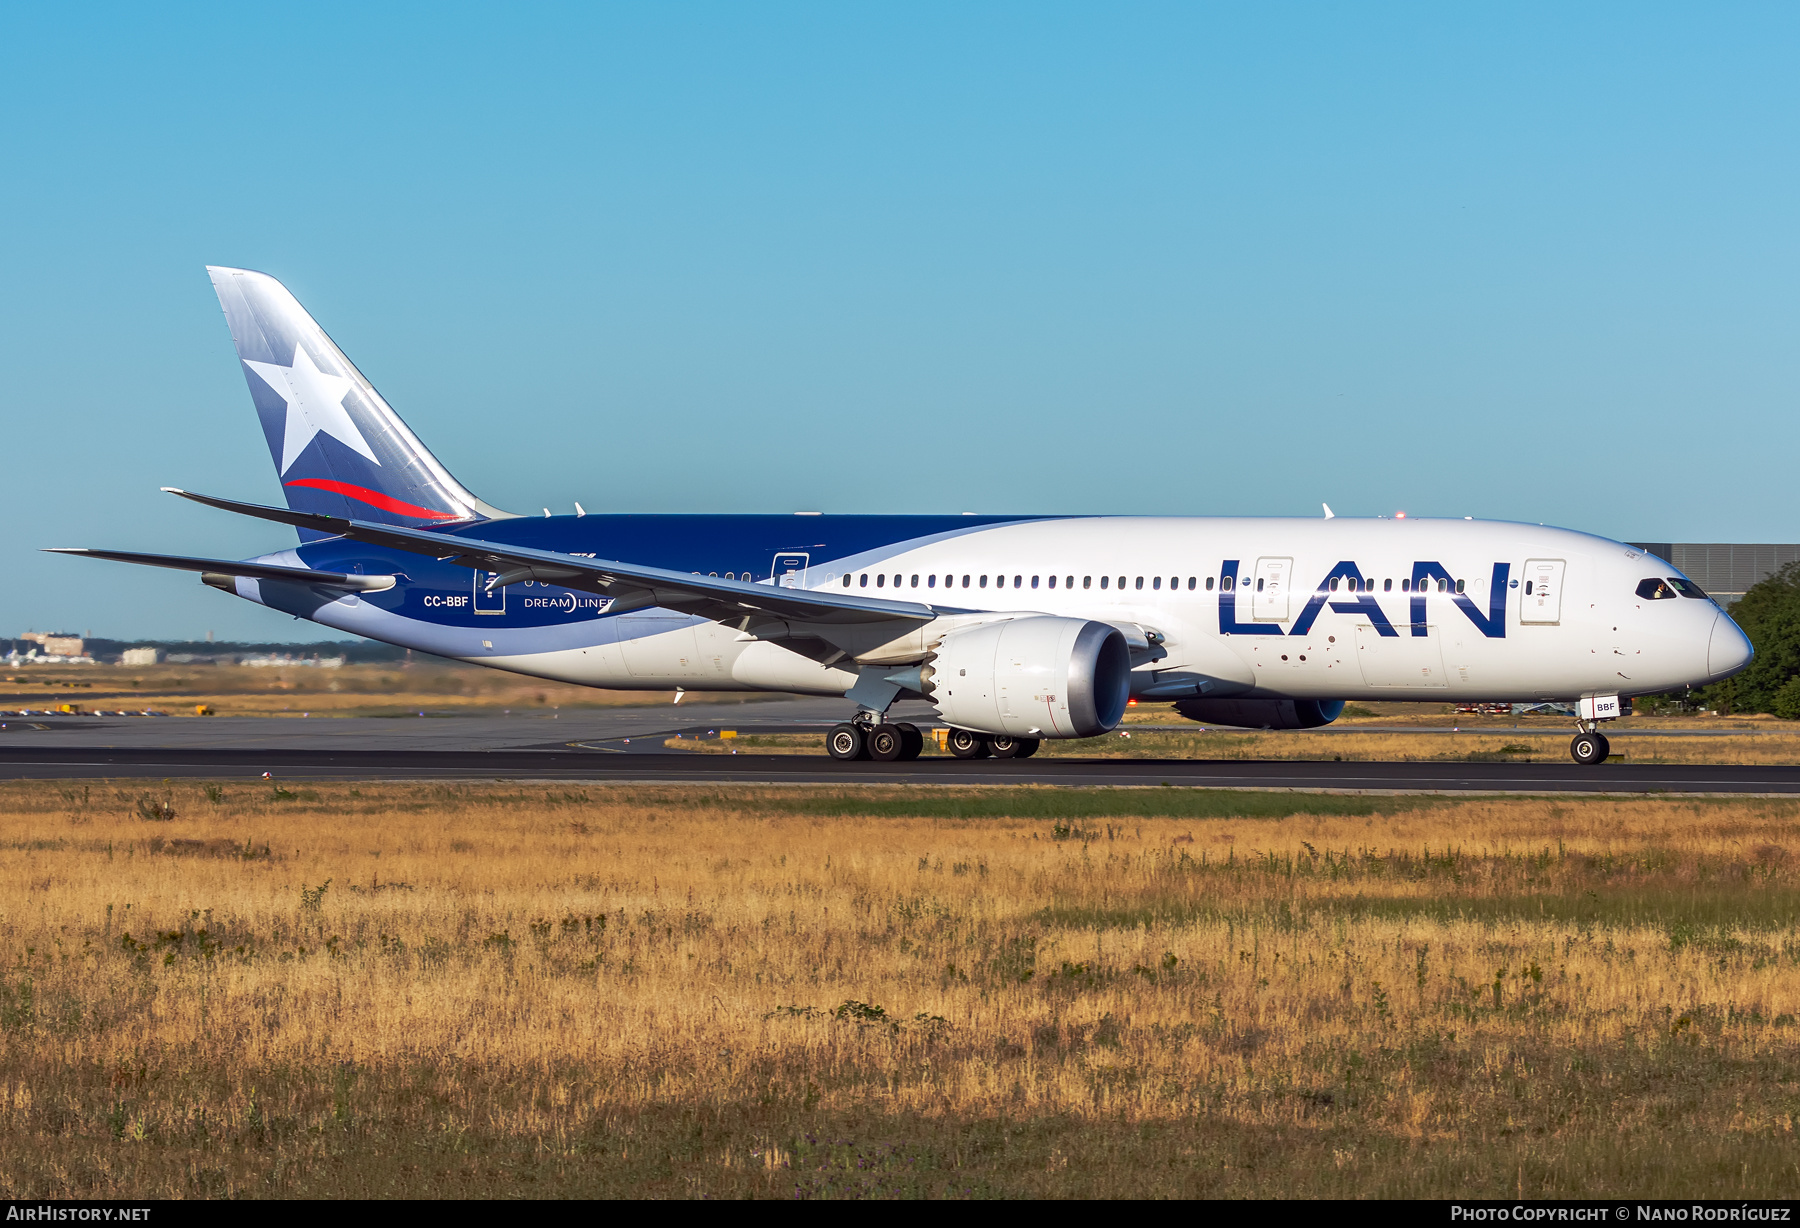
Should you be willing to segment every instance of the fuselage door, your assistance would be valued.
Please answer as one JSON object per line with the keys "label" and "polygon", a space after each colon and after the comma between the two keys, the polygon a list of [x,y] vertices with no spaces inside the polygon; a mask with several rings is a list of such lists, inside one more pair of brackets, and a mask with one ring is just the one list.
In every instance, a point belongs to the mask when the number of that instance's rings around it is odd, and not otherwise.
{"label": "fuselage door", "polygon": [[1525,624],[1555,625],[1559,623],[1566,564],[1564,560],[1530,559],[1525,562],[1520,599],[1520,623]]}
{"label": "fuselage door", "polygon": [[505,611],[505,588],[497,587],[490,592],[486,586],[498,573],[480,569],[473,571],[473,600],[472,609],[475,614],[494,615],[503,615]]}
{"label": "fuselage door", "polygon": [[778,587],[802,589],[806,587],[806,574],[809,563],[809,553],[790,553],[775,554],[772,566],[772,574]]}
{"label": "fuselage door", "polygon": [[1293,562],[1291,558],[1265,558],[1257,559],[1252,604],[1254,621],[1284,623],[1289,620],[1289,592],[1292,580]]}
{"label": "fuselage door", "polygon": [[1442,643],[1437,625],[1428,626],[1425,637],[1408,634],[1405,628],[1400,636],[1382,636],[1376,628],[1368,624],[1360,624],[1355,628],[1358,657],[1365,683],[1369,686],[1416,690],[1448,687],[1448,677],[1443,664]]}

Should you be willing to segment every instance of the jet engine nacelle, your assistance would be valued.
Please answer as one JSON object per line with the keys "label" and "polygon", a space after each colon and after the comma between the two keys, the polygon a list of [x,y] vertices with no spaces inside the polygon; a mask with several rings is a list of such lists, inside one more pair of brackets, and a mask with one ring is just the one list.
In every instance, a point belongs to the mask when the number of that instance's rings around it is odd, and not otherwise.
{"label": "jet engine nacelle", "polygon": [[920,688],[949,725],[976,732],[1019,737],[1063,738],[1098,736],[1116,726],[1125,712],[1130,686],[1130,659],[1125,637],[1116,626],[1094,621],[1048,616],[1029,616],[955,630],[944,637],[930,662],[919,669]]}
{"label": "jet engine nacelle", "polygon": [[1345,706],[1343,701],[1207,698],[1177,700],[1175,708],[1181,715],[1201,723],[1276,730],[1304,729],[1326,725],[1336,720]]}

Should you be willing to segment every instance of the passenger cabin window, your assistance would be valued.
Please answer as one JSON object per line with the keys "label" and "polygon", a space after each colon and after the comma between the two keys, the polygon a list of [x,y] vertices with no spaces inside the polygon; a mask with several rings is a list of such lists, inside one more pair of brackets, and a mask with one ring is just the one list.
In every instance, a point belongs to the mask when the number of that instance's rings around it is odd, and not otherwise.
{"label": "passenger cabin window", "polygon": [[859,587],[867,587],[868,583],[868,576],[865,574],[861,574],[858,579]]}
{"label": "passenger cabin window", "polygon": [[936,582],[936,576],[935,573],[927,576],[927,588],[935,588]]}
{"label": "passenger cabin window", "polygon": [[1221,591],[1232,591],[1234,584],[1234,577],[1227,575],[1221,578],[1220,585]]}
{"label": "passenger cabin window", "polygon": [[1142,590],[1144,586],[1144,577],[1140,576],[1136,578],[1135,587],[1138,590]]}
{"label": "passenger cabin window", "polygon": [[1038,588],[1040,577],[1035,574],[1031,579],[1031,586],[1034,590]]}
{"label": "passenger cabin window", "polygon": [[[1265,578],[1259,577],[1256,582],[1256,591],[1260,592],[1264,590]],[[1336,583],[1334,579],[1332,587],[1335,592],[1336,587]]]}
{"label": "passenger cabin window", "polygon": [[[1340,577],[1333,576],[1328,579],[1328,587],[1329,591],[1334,592],[1338,591],[1340,584]],[[1259,578],[1258,585],[1258,590],[1261,591],[1262,587],[1262,582]]]}
{"label": "passenger cabin window", "polygon": [[1636,592],[1639,597],[1646,600],[1676,599],[1679,595],[1671,585],[1660,578],[1652,577],[1643,580],[1636,586]]}
{"label": "passenger cabin window", "polygon": [[1088,576],[1083,578],[1082,586],[1084,590],[1091,588],[1092,577]]}
{"label": "passenger cabin window", "polygon": [[876,576],[876,587],[883,587],[885,584],[885,574]]}
{"label": "passenger cabin window", "polygon": [[1214,587],[1214,577],[1208,576],[1205,581],[1205,591],[1213,591]]}
{"label": "passenger cabin window", "polygon": [[988,584],[988,577],[986,574],[982,574],[979,578],[979,587],[985,589]]}
{"label": "passenger cabin window", "polygon": [[850,587],[852,583],[852,576],[848,573],[846,573],[843,578],[843,587]]}
{"label": "passenger cabin window", "polygon": [[1102,576],[1100,580],[1100,586],[1103,590],[1108,588],[1110,577]]}
{"label": "passenger cabin window", "polygon": [[1391,592],[1393,588],[1393,580],[1389,578],[1384,580],[1383,585],[1383,592]]}
{"label": "passenger cabin window", "polygon": [[[1065,582],[1065,588],[1073,588],[1075,579],[1072,575],[1066,577]],[[1052,585],[1054,588],[1054,580]]]}
{"label": "passenger cabin window", "polygon": [[1465,593],[1465,581],[1461,579],[1455,580],[1455,591],[1459,594]]}
{"label": "passenger cabin window", "polygon": [[1533,591],[1533,581],[1527,579],[1524,590],[1526,595],[1532,595]]}
{"label": "passenger cabin window", "polygon": [[962,587],[966,589],[970,587],[971,581],[970,575],[966,574],[962,577]]}
{"label": "passenger cabin window", "polygon": [[1153,590],[1160,590],[1162,586],[1162,578],[1160,576],[1153,578],[1152,586]]}
{"label": "passenger cabin window", "polygon": [[1667,577],[1667,583],[1677,591],[1683,597],[1705,600],[1710,599],[1706,593],[1696,584],[1689,580],[1675,577]]}
{"label": "passenger cabin window", "polygon": [[920,579],[919,575],[913,574],[910,578],[910,587],[915,588],[919,586]]}
{"label": "passenger cabin window", "polygon": [[1048,578],[1048,587],[1054,590],[1057,586],[1057,578],[1053,575]]}
{"label": "passenger cabin window", "polygon": [[1118,579],[1118,588],[1123,589],[1125,586],[1127,577],[1121,575]]}
{"label": "passenger cabin window", "polygon": [[1410,579],[1403,578],[1400,583],[1401,591],[1405,592],[1410,591],[1411,585]]}

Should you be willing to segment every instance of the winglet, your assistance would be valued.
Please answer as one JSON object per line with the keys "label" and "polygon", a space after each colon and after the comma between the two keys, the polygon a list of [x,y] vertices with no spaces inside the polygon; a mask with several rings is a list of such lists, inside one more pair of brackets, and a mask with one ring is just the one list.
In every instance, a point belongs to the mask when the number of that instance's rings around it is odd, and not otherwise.
{"label": "winglet", "polygon": [[1328,504],[1322,502],[1322,506],[1324,513],[1324,518],[1328,520],[1335,518],[1335,515]]}

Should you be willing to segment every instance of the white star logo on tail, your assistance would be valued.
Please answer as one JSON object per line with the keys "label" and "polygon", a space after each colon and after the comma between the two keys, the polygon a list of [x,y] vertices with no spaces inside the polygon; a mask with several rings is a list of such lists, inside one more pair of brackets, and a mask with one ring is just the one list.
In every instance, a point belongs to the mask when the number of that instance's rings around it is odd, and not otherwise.
{"label": "white star logo on tail", "polygon": [[244,359],[246,364],[287,402],[281,472],[285,474],[316,435],[322,432],[338,440],[376,464],[380,463],[342,404],[342,400],[352,387],[351,379],[319,371],[301,344],[296,343],[292,366],[287,367]]}

